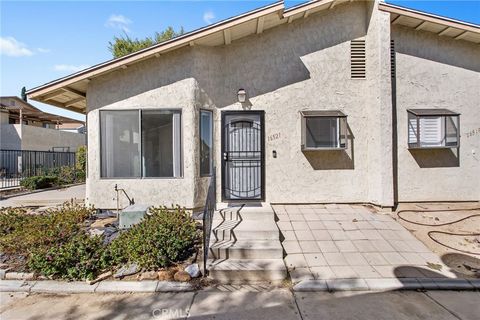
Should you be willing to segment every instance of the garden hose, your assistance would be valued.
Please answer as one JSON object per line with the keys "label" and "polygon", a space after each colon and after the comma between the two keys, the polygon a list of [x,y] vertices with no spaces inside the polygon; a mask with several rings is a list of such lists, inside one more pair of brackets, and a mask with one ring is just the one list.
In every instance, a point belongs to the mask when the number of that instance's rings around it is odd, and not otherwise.
{"label": "garden hose", "polygon": [[[480,208],[468,208],[466,209],[453,209],[441,210],[443,209],[435,210],[417,210],[413,209],[409,210],[401,210],[397,212],[398,218],[406,222],[417,225],[424,226],[433,227],[437,227],[451,225],[476,217],[480,217],[480,214],[473,214],[462,218],[457,220],[451,221],[446,223],[432,224],[417,222],[404,218],[402,215],[403,212],[448,212],[465,211],[469,211],[480,210]],[[428,237],[433,241],[440,245],[453,250],[464,253],[476,255],[480,255],[480,252],[473,252],[456,248],[443,243],[438,240],[434,238],[433,234],[441,234],[453,236],[462,236],[466,237],[473,236],[480,236],[480,233],[455,233],[443,231],[433,230],[427,233]]]}

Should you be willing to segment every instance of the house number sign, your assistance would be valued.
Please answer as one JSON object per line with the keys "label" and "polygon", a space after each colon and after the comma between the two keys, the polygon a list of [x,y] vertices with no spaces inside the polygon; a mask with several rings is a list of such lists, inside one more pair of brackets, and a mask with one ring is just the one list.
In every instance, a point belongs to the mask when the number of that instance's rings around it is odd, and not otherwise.
{"label": "house number sign", "polygon": [[475,129],[474,129],[466,133],[466,137],[469,138],[476,135],[480,134],[480,127]]}
{"label": "house number sign", "polygon": [[280,139],[281,135],[280,133],[275,133],[273,134],[268,136],[268,140],[269,142],[274,141]]}

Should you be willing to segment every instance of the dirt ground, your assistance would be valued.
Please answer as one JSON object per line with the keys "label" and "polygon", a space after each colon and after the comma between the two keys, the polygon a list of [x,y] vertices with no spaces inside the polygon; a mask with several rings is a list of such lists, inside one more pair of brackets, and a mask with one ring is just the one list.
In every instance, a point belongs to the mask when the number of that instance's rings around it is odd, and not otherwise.
{"label": "dirt ground", "polygon": [[394,218],[435,253],[439,255],[444,263],[451,268],[452,272],[456,273],[458,277],[480,278],[480,203],[476,202],[468,203],[416,203],[400,204],[395,212],[391,213]]}

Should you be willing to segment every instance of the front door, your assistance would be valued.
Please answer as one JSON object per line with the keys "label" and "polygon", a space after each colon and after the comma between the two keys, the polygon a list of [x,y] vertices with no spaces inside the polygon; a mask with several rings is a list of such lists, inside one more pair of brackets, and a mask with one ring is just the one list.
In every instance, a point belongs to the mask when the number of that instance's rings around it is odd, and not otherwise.
{"label": "front door", "polygon": [[222,194],[223,200],[264,200],[264,113],[257,111],[228,111],[222,113]]}

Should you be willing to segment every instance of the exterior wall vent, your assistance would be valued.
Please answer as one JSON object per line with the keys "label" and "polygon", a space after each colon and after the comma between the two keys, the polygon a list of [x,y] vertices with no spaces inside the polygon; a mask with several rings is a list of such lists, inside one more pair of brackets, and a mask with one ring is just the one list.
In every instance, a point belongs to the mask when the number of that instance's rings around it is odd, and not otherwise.
{"label": "exterior wall vent", "polygon": [[391,69],[391,75],[392,79],[395,78],[396,72],[396,65],[395,48],[395,43],[393,39],[392,39],[390,43],[390,47]]}
{"label": "exterior wall vent", "polygon": [[365,43],[365,39],[360,39],[356,40],[351,40],[351,79],[366,79],[366,64]]}

